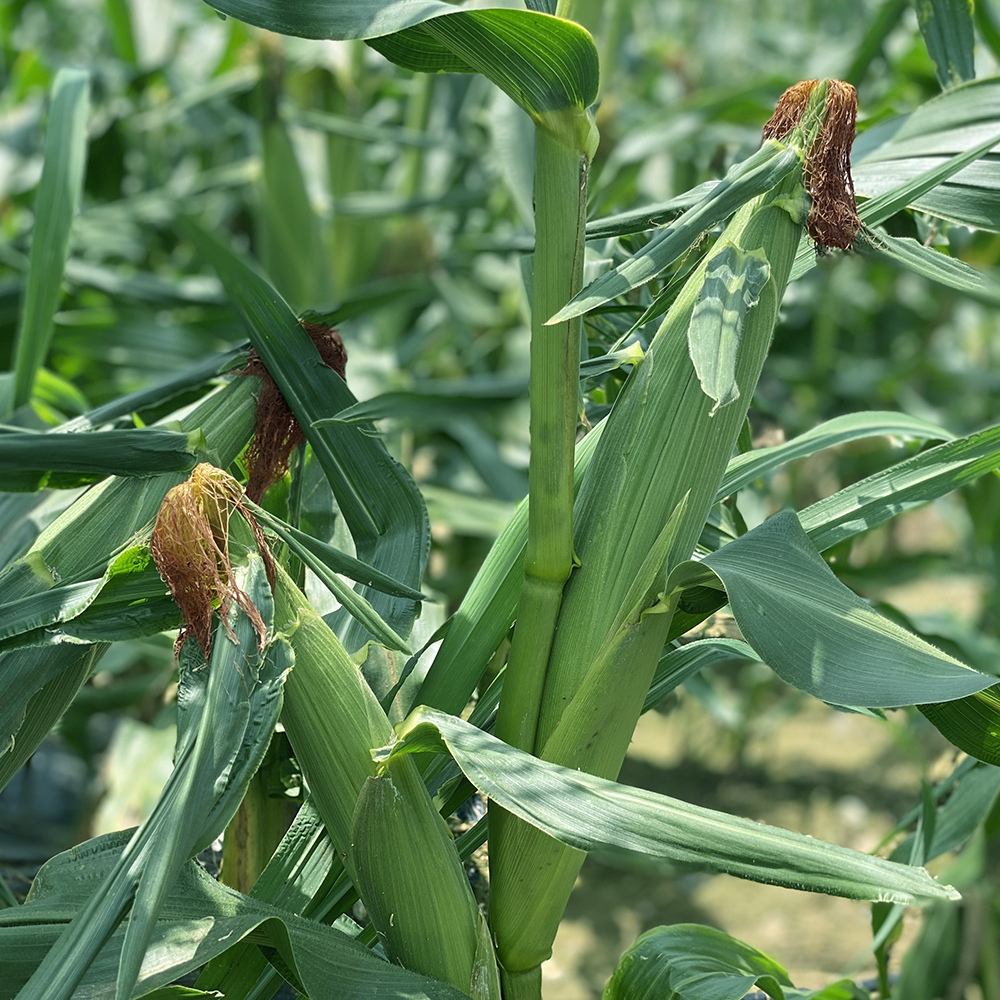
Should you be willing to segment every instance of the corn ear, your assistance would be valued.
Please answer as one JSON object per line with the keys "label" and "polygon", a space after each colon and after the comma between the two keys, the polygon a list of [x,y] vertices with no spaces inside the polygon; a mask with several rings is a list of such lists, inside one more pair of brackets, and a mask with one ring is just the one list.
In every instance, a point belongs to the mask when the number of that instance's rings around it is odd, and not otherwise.
{"label": "corn ear", "polygon": [[[763,364],[809,208],[801,168],[794,170],[771,192],[739,211],[704,262],[691,275],[614,407],[574,508],[575,546],[581,564],[567,583],[545,679],[534,750],[540,758],[609,778],[616,777],[643,704],[675,608],[653,596],[630,628],[621,625],[635,614],[630,606],[663,528],[684,499],[665,570],[692,553],[737,440]],[[545,960],[584,855],[491,807],[491,921],[504,978],[525,975]],[[767,263],[769,272],[755,303],[742,318],[733,384],[724,406],[710,395],[692,364],[688,338],[692,317],[713,263],[731,247]],[[805,152],[825,122],[826,97],[837,87],[811,81],[793,96],[799,102],[788,118],[795,121],[777,137]]]}
{"label": "corn ear", "polygon": [[286,682],[282,719],[295,755],[307,779],[314,803],[391,956],[408,968],[446,981],[467,994],[476,980],[478,997],[491,998],[489,966],[484,967],[480,940],[482,920],[452,840],[412,762],[380,772],[370,752],[390,742],[393,734],[388,718],[361,673],[329,626],[318,616],[281,566],[277,569],[274,621],[293,647],[296,665]]}
{"label": "corn ear", "polygon": [[[483,934],[490,940],[447,826],[435,809],[414,762],[408,755],[388,760],[377,776],[367,779],[357,803],[350,851],[359,891],[389,956],[399,963],[455,985],[478,1000],[499,997],[499,982],[491,945],[485,952],[481,945]],[[392,878],[384,877],[387,859],[393,859]]]}

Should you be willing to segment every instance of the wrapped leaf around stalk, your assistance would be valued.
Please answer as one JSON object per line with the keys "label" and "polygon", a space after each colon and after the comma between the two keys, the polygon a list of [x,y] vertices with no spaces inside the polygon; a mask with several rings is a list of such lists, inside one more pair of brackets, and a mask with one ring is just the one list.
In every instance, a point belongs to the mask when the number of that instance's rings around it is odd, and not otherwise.
{"label": "wrapped leaf around stalk", "polygon": [[272,589],[274,585],[274,564],[262,530],[244,504],[244,491],[232,476],[206,463],[200,463],[193,471],[189,479],[169,491],[163,501],[152,533],[150,548],[154,561],[183,615],[185,623],[176,642],[175,651],[179,651],[188,636],[194,635],[207,656],[210,650],[213,612],[217,609],[228,633],[232,636],[228,621],[229,611],[235,603],[247,614],[256,629],[261,649],[266,641],[266,628],[256,607],[243,590],[236,584],[229,552],[230,519],[231,509],[239,510],[251,529],[264,562]]}

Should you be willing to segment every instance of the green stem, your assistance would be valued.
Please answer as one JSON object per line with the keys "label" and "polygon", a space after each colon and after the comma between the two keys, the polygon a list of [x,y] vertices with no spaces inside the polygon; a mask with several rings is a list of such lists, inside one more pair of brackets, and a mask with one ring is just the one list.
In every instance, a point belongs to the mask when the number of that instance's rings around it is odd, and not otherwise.
{"label": "green stem", "polygon": [[543,324],[581,288],[588,158],[540,128],[536,133],[535,207],[536,219],[536,245],[533,276],[530,364],[530,503],[525,575],[496,732],[499,737],[514,746],[532,752],[547,663],[565,582],[573,569],[573,474],[582,320],[549,326]]}

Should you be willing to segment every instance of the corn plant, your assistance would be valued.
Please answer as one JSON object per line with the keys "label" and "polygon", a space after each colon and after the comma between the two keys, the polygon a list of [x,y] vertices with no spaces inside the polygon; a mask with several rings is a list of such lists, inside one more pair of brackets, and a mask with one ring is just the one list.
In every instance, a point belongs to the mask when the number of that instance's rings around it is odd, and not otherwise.
{"label": "corn plant", "polygon": [[[318,311],[352,266],[324,243],[280,115],[259,93],[264,172],[258,267],[190,203],[169,216],[176,238],[216,274],[250,342],[185,374],[42,431],[46,360],[83,176],[90,80],[81,70],[59,72],[52,93],[13,371],[0,377],[2,508],[16,531],[0,573],[0,784],[6,784],[64,713],[112,643],[178,628],[178,731],[174,771],[152,813],[136,830],[101,836],[47,862],[22,905],[0,884],[0,996],[54,1000],[76,996],[271,996],[285,980],[311,997],[540,998],[541,970],[585,855],[632,867],[697,866],[772,885],[871,901],[883,995],[890,995],[887,952],[905,906],[942,906],[960,895],[922,867],[979,829],[998,792],[1000,699],[995,679],[877,612],[836,578],[822,552],[1000,468],[1000,426],[960,438],[924,419],[874,410],[836,418],[778,446],[752,448],[747,417],[788,285],[814,267],[818,247],[877,258],[995,306],[1000,286],[992,276],[880,226],[909,206],[994,230],[1000,225],[955,178],[974,162],[996,183],[988,153],[1000,140],[1000,79],[971,80],[971,16],[963,4],[921,7],[921,29],[946,91],[901,121],[876,126],[851,178],[857,92],[843,80],[804,80],[784,92],[755,152],[716,182],[668,204],[588,220],[588,177],[600,141],[592,109],[600,89],[598,46],[569,1],[466,10],[438,0],[283,4],[266,0],[216,0],[218,13],[280,34],[361,41],[408,71],[481,74],[528,114],[534,134],[534,237],[530,261],[530,492],[504,527],[454,615],[431,638],[441,642],[421,677],[414,633],[431,539],[422,492],[375,432],[373,421],[399,412],[391,394],[359,403],[344,380],[344,345],[330,327],[346,309]],[[761,659],[786,683],[836,707],[877,717],[882,709],[914,706],[969,758],[899,828],[915,830],[887,860],[616,782],[639,716],[708,664]],[[647,931],[621,959],[605,998],[742,996],[755,985],[773,996],[864,996],[846,980],[818,994],[796,989],[780,965],[751,946],[707,927],[680,925]],[[743,531],[729,502],[745,485],[787,462],[840,444],[885,435],[937,443],[814,504]],[[290,827],[278,824],[258,776],[279,722],[308,792]],[[582,376],[631,368],[606,417],[591,427],[583,407]],[[587,242],[649,234],[647,241],[587,284]],[[586,316],[618,319],[625,334],[604,357],[580,359]],[[220,885],[191,859],[222,834],[254,860],[226,864]],[[461,863],[486,842],[491,865],[488,913],[478,906]],[[681,639],[727,604],[744,639]],[[456,839],[444,820],[476,792],[489,799],[488,815]],[[343,530],[308,530],[304,496],[318,482],[325,517],[338,516]],[[59,512],[35,533],[30,521],[40,489]],[[154,402],[165,411],[152,427],[128,415]],[[181,409],[166,405],[179,388],[198,391]],[[313,606],[322,587],[337,601],[325,615]],[[360,899],[369,920],[363,927],[348,914]],[[200,969],[193,989],[175,983]]]}

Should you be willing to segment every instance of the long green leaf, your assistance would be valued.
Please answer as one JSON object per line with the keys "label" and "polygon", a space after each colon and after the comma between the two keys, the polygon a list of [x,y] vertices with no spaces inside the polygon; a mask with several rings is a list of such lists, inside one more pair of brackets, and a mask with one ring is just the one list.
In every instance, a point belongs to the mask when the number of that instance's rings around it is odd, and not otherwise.
{"label": "long green leaf", "polygon": [[10,473],[23,475],[37,469],[42,474],[52,471],[70,472],[91,475],[148,476],[158,473],[190,470],[197,461],[197,452],[204,448],[204,437],[200,431],[185,433],[160,428],[112,430],[81,434],[51,433],[0,433],[0,474],[5,474],[4,489],[11,489]]}
{"label": "long green leaf", "polygon": [[968,667],[882,616],[840,583],[792,514],[783,512],[705,558],[704,562],[724,583],[733,612],[745,638],[766,663],[787,682],[823,700],[837,704],[882,707],[954,700],[991,686],[996,679]]}
{"label": "long green leaf", "polygon": [[89,73],[76,69],[61,69],[55,79],[44,151],[44,165],[35,200],[35,222],[21,320],[15,346],[15,382],[13,408],[23,405],[30,399],[35,376],[48,351],[53,327],[53,318],[58,306],[72,223],[77,210],[83,182],[86,154],[86,124],[89,107]]}
{"label": "long green leaf", "polygon": [[[182,229],[216,270],[243,318],[255,348],[297,418],[325,472],[354,540],[358,558],[414,589],[419,589],[429,550],[429,525],[421,496],[410,476],[393,460],[379,440],[352,426],[313,427],[313,423],[358,402],[335,371],[323,364],[316,349],[287,304],[255,269],[235,255],[233,251],[192,223],[185,223]],[[407,636],[416,612],[412,600],[386,596],[370,589],[361,592],[382,619],[400,636]],[[371,638],[368,631],[345,617],[346,613],[335,620],[343,628],[345,645],[353,652]]]}
{"label": "long green leaf", "polygon": [[974,51],[973,0],[915,0],[918,23],[929,53],[935,64],[939,83],[946,90],[975,77]]}
{"label": "long green leaf", "polygon": [[723,181],[717,185],[696,205],[687,211],[626,262],[588,285],[548,322],[557,323],[582,315],[655,278],[692,245],[702,232],[727,218],[748,201],[772,188],[800,163],[799,153],[774,140],[767,140],[761,149],[746,160],[732,167]]}
{"label": "long green leaf", "polygon": [[853,898],[912,903],[933,898],[957,898],[955,889],[937,884],[923,869],[900,865],[785,830],[753,822],[539,760],[500,741],[456,717],[422,707],[411,714],[394,745],[379,752],[377,758],[397,753],[448,750],[472,783],[492,801],[565,844],[581,850],[599,852],[601,857],[654,867],[665,861],[711,868],[755,881]]}
{"label": "long green leaf", "polygon": [[597,51],[589,32],[574,22],[529,10],[488,9],[454,12],[445,17],[429,18],[420,25],[389,36],[369,39],[369,44],[395,63],[415,71],[480,72],[508,94],[539,126],[561,134],[573,145],[592,154],[596,148],[596,132],[584,112],[597,98],[599,79]]}
{"label": "long green leaf", "polygon": [[1000,306],[1000,282],[993,276],[909,238],[900,238],[865,230],[856,241],[856,248],[864,254],[916,273],[946,287],[952,288],[989,305]]}
{"label": "long green leaf", "polygon": [[[855,143],[852,171],[858,195],[873,198],[885,194],[945,163],[949,158],[980,146],[996,136],[1000,112],[1000,76],[963,84],[922,105],[909,115],[879,124],[859,136]],[[986,155],[965,167],[957,174],[910,201],[909,206],[960,224],[1000,232],[1000,157]]]}
{"label": "long green leaf", "polygon": [[[184,865],[173,891],[165,898],[136,990],[142,994],[170,984],[248,937],[277,951],[282,963],[314,1000],[468,1000],[453,988],[386,962],[340,931],[240,894],[221,885],[193,862]],[[49,861],[39,872],[26,905],[15,910],[0,910],[0,1000],[12,1000],[67,924],[85,905],[94,885],[104,881],[119,862],[130,832],[102,836]],[[119,967],[123,933],[120,929],[100,952],[81,982],[80,996],[111,996]]]}
{"label": "long green leaf", "polygon": [[660,657],[643,708],[643,712],[650,710],[687,679],[707,667],[719,663],[730,663],[735,661],[760,662],[760,658],[750,645],[738,640],[719,638],[707,638],[676,647],[668,647]]}
{"label": "long green leaf", "polygon": [[1000,425],[972,435],[947,442],[864,479],[812,505],[799,513],[799,519],[815,548],[823,551],[852,536],[875,527],[905,511],[940,497],[1000,466]]}
{"label": "long green leaf", "polygon": [[716,498],[722,500],[758,477],[791,460],[854,441],[879,436],[951,440],[954,436],[948,431],[927,421],[901,413],[886,411],[863,411],[833,418],[782,444],[751,450],[735,457],[730,462]]}

